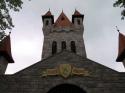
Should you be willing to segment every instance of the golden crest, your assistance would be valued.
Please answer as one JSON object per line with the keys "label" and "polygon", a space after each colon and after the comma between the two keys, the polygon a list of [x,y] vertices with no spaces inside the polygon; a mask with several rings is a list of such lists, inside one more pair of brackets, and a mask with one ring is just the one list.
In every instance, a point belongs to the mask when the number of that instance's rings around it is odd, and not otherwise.
{"label": "golden crest", "polygon": [[79,76],[91,76],[89,71],[83,68],[78,68],[74,66],[73,66],[70,64],[61,64],[57,67],[52,69],[46,69],[42,71],[42,77],[51,76],[61,75],[62,77],[67,78],[70,76],[76,75]]}
{"label": "golden crest", "polygon": [[69,64],[61,64],[59,67],[59,69],[60,75],[64,77],[65,78],[69,77],[71,75],[72,71],[72,66]]}

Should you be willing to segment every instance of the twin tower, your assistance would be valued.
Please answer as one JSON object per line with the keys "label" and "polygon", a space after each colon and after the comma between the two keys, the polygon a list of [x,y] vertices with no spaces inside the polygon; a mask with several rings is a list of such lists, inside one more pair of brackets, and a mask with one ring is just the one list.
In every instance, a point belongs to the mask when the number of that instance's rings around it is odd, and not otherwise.
{"label": "twin tower", "polygon": [[86,53],[85,48],[83,37],[84,28],[83,23],[84,15],[79,12],[80,11],[75,10],[74,14],[72,16],[72,20],[71,22],[62,10],[62,12],[55,22],[54,21],[54,17],[50,11],[49,11],[44,15],[42,17],[43,23],[43,27],[44,41],[42,55],[42,59],[46,59],[47,57],[52,56],[60,52],[65,51],[69,51],[78,55],[83,56],[81,57],[86,57]]}

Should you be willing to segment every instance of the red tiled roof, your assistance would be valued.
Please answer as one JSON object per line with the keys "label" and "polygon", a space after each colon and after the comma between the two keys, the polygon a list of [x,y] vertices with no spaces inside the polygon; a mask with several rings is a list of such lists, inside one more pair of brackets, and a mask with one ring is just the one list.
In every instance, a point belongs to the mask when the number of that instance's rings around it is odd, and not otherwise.
{"label": "red tiled roof", "polygon": [[9,63],[13,63],[14,62],[11,54],[11,46],[10,39],[10,35],[6,36],[0,43],[0,57],[1,55],[6,57]]}
{"label": "red tiled roof", "polygon": [[119,48],[118,55],[119,55],[124,51],[125,47],[125,36],[123,34],[119,33]]}
{"label": "red tiled roof", "polygon": [[55,23],[55,26],[59,27],[57,26],[61,27],[65,27],[73,25],[72,24],[66,15],[62,12],[58,18]]}
{"label": "red tiled roof", "polygon": [[52,16],[52,12],[51,14],[50,10],[43,16]]}
{"label": "red tiled roof", "polygon": [[125,36],[123,34],[119,33],[119,45],[118,54],[117,61],[123,61],[123,56],[125,59],[124,51],[125,53]]}

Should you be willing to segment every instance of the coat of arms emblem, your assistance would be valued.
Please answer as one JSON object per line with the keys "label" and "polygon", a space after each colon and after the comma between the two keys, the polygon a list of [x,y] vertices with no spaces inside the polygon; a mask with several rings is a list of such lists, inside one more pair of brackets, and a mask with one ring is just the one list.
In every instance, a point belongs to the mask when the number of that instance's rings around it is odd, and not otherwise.
{"label": "coat of arms emblem", "polygon": [[61,64],[55,68],[51,69],[46,69],[42,71],[42,77],[50,76],[54,76],[59,75],[65,78],[67,78],[74,75],[81,76],[90,76],[90,75],[89,71],[83,68],[78,68],[70,64]]}
{"label": "coat of arms emblem", "polygon": [[64,77],[65,78],[69,77],[71,75],[72,71],[72,66],[69,64],[61,64],[59,67],[59,71],[60,75]]}

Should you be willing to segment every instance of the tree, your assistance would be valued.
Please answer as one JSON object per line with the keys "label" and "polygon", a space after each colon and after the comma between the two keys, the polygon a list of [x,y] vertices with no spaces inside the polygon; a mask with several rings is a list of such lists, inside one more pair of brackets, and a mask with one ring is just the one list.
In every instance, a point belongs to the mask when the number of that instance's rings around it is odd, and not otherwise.
{"label": "tree", "polygon": [[17,12],[18,11],[22,8],[22,4],[23,4],[22,0],[0,0],[0,32],[2,32],[6,30],[7,29],[12,29],[14,27],[11,16],[9,13],[10,10]]}
{"label": "tree", "polygon": [[5,37],[7,36],[5,32],[6,31],[2,31],[1,33],[0,31],[0,40],[1,42],[4,38]]}
{"label": "tree", "polygon": [[122,17],[120,18],[124,19],[125,15],[125,0],[118,0],[112,5],[115,7],[119,7],[124,9],[121,11],[121,15]]}

